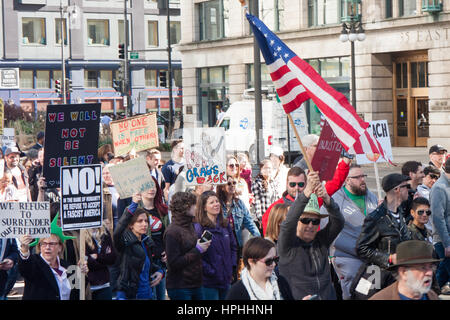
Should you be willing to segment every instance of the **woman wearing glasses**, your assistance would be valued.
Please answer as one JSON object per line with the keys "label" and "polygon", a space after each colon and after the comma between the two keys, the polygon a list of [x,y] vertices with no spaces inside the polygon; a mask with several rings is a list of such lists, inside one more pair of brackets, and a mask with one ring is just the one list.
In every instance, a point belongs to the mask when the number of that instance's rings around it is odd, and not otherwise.
{"label": "woman wearing glasses", "polygon": [[249,211],[250,209],[251,202],[250,199],[250,195],[247,183],[240,175],[240,166],[239,162],[235,156],[229,155],[227,158],[227,177],[230,177],[236,180],[237,183],[236,188],[236,195],[241,199]]}
{"label": "woman wearing glasses", "polygon": [[[59,258],[63,252],[64,247],[61,230],[59,234],[52,233],[49,237],[40,239],[37,244],[37,253],[33,254],[30,253],[30,245],[34,239],[28,235],[20,237],[20,257],[18,265],[19,271],[25,280],[25,284],[23,300],[62,300],[77,299],[76,295],[68,278],[67,270],[69,266],[67,262]],[[88,270],[87,263],[80,259],[79,264],[83,273],[87,274]]]}
{"label": "woman wearing glasses", "polygon": [[234,232],[238,246],[238,253],[237,258],[239,262],[237,263],[238,269],[233,276],[235,280],[240,271],[239,269],[242,249],[244,242],[242,234],[243,229],[247,229],[253,236],[258,237],[261,235],[250,214],[248,209],[240,198],[237,193],[237,180],[229,177],[226,185],[219,185],[217,188],[217,194],[222,207],[222,211],[225,218],[227,218]]}
{"label": "woman wearing glasses", "polygon": [[245,245],[243,251],[243,260],[245,267],[242,271],[240,280],[233,285],[228,293],[226,300],[294,300],[287,280],[275,272],[275,267],[279,258],[276,254],[276,248],[274,243],[266,239],[258,238],[251,238]]}

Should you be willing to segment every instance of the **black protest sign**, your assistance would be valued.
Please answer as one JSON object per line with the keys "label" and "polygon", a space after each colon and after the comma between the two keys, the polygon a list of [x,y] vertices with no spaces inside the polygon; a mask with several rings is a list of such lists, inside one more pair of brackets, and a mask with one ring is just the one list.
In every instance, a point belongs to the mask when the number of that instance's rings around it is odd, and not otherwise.
{"label": "black protest sign", "polygon": [[102,189],[102,180],[101,165],[95,165],[73,166],[65,166],[61,167],[61,205],[60,209],[61,215],[61,224],[63,230],[74,230],[101,227],[102,221],[103,204]]}
{"label": "black protest sign", "polygon": [[101,108],[101,104],[69,104],[65,105],[47,105],[44,151],[44,159],[43,174],[46,180],[48,187],[52,188],[60,186],[60,168],[63,166],[86,165],[98,163],[97,155],[98,151],[99,125]]}

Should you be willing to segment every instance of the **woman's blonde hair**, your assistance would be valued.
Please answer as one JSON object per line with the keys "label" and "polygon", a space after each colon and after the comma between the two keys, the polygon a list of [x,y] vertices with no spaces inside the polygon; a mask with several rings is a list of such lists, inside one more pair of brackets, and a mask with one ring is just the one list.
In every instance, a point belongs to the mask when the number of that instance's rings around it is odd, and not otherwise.
{"label": "woman's blonde hair", "polygon": [[[102,222],[102,227],[96,228],[86,229],[87,234],[85,238],[86,245],[92,250],[96,249],[95,248],[94,242],[93,238],[94,239],[98,242],[96,243],[101,243],[101,240],[102,236],[107,234],[107,231]],[[96,232],[93,231],[97,230],[96,231]]]}
{"label": "woman's blonde hair", "polygon": [[265,236],[275,241],[276,239],[277,241],[280,231],[280,224],[285,220],[289,207],[289,205],[283,203],[282,205],[281,203],[279,204],[274,205],[269,214],[269,215]]}

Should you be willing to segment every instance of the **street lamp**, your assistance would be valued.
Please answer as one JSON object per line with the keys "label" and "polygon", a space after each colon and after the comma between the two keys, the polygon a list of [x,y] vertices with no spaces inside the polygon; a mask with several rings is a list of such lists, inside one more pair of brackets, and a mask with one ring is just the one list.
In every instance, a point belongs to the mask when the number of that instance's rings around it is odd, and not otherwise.
{"label": "street lamp", "polygon": [[351,71],[352,75],[351,78],[352,84],[351,88],[352,92],[352,105],[356,110],[356,90],[355,67],[355,52],[354,45],[355,41],[364,41],[366,37],[361,21],[361,14],[359,14],[361,5],[361,0],[345,0],[344,11],[345,11],[342,17],[342,29],[341,34],[339,38],[342,42],[350,41],[351,45]]}

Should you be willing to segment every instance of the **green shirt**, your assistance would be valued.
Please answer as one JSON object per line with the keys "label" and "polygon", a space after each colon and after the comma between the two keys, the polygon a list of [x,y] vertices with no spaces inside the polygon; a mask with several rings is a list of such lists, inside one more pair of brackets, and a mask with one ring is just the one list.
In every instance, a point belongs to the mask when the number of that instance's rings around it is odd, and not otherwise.
{"label": "green shirt", "polygon": [[345,186],[344,189],[344,190],[346,194],[356,205],[361,211],[365,216],[366,214],[365,195],[360,195],[362,196],[352,194],[350,191],[349,192]]}

